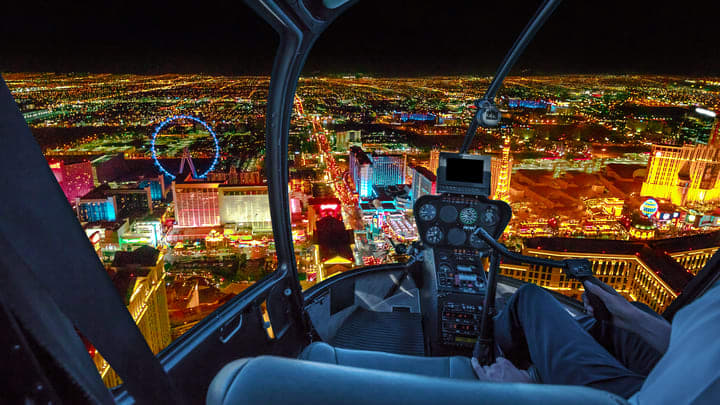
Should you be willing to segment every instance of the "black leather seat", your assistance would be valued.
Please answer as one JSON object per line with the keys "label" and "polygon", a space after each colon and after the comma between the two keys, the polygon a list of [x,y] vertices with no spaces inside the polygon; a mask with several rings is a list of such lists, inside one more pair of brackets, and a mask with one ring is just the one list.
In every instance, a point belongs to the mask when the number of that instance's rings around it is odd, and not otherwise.
{"label": "black leather seat", "polygon": [[306,347],[300,355],[299,359],[361,368],[406,373],[429,376],[471,380],[477,380],[471,365],[469,358],[460,356],[446,357],[424,357],[394,354],[381,352],[346,349],[338,348],[322,342],[315,342]]}
{"label": "black leather seat", "polygon": [[628,405],[627,401],[610,393],[585,387],[532,384],[489,383],[450,378],[436,378],[412,374],[374,370],[269,356],[237,360],[225,366],[214,379],[209,388],[206,400],[208,405],[265,404],[301,405],[314,404],[351,404],[364,405],[377,404],[412,405],[449,404],[458,405],[543,404],[566,405],[574,404],[593,405]]}

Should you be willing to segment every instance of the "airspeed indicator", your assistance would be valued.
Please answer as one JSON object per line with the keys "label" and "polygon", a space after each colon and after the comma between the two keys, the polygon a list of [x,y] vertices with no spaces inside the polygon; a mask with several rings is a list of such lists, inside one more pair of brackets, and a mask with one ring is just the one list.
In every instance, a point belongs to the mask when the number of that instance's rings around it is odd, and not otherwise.
{"label": "airspeed indicator", "polygon": [[459,216],[461,222],[465,225],[472,225],[477,221],[478,217],[478,212],[474,208],[470,207],[466,207],[461,210]]}
{"label": "airspeed indicator", "polygon": [[434,205],[429,203],[428,203],[420,207],[418,214],[419,218],[424,221],[432,221],[436,216],[436,209]]}

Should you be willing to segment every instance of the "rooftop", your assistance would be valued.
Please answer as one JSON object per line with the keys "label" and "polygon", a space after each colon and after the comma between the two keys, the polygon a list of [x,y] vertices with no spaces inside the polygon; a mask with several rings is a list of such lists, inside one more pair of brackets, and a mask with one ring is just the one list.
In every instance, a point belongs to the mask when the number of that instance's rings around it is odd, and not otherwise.
{"label": "rooftop", "polygon": [[675,253],[710,248],[720,245],[720,232],[713,232],[686,237],[644,241],[631,241],[566,238],[531,238],[526,240],[525,244],[527,248],[547,251],[581,253],[635,255],[641,260],[676,292],[681,292],[692,278],[691,274],[686,271],[684,267],[677,263],[669,254]]}
{"label": "rooftop", "polygon": [[356,146],[351,146],[350,151],[351,156],[354,154],[358,162],[358,164],[372,164],[372,162],[366,153],[360,147]]}
{"label": "rooftop", "polygon": [[429,180],[433,182],[436,181],[436,175],[434,174],[428,169],[422,166],[415,166],[414,169],[417,172],[428,179]]}
{"label": "rooftop", "polygon": [[160,253],[157,249],[147,246],[142,246],[131,252],[125,251],[120,251],[116,252],[112,265],[114,267],[139,266],[142,267],[151,267],[156,265]]}

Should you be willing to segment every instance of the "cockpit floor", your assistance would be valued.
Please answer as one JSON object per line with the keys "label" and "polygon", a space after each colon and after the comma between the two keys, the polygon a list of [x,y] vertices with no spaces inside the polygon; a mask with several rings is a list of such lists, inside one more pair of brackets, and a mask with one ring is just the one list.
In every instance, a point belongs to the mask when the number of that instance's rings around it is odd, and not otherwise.
{"label": "cockpit floor", "polygon": [[358,308],[342,325],[330,343],[336,347],[352,349],[380,351],[391,353],[422,356],[425,354],[422,324],[422,314],[407,312],[374,312]]}

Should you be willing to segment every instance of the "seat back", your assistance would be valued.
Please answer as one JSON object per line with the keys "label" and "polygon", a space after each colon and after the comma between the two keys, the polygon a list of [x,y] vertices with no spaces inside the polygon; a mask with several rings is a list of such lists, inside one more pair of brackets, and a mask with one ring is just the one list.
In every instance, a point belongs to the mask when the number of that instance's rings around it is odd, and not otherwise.
{"label": "seat back", "polygon": [[336,403],[366,405],[391,403],[421,405],[448,403],[456,405],[545,404],[567,405],[581,403],[585,405],[610,405],[629,404],[626,400],[610,393],[585,387],[530,384],[489,383],[422,376],[402,373],[363,369],[269,356],[237,360],[226,365],[214,379],[208,391],[207,405],[271,404],[275,403],[289,405]]}

